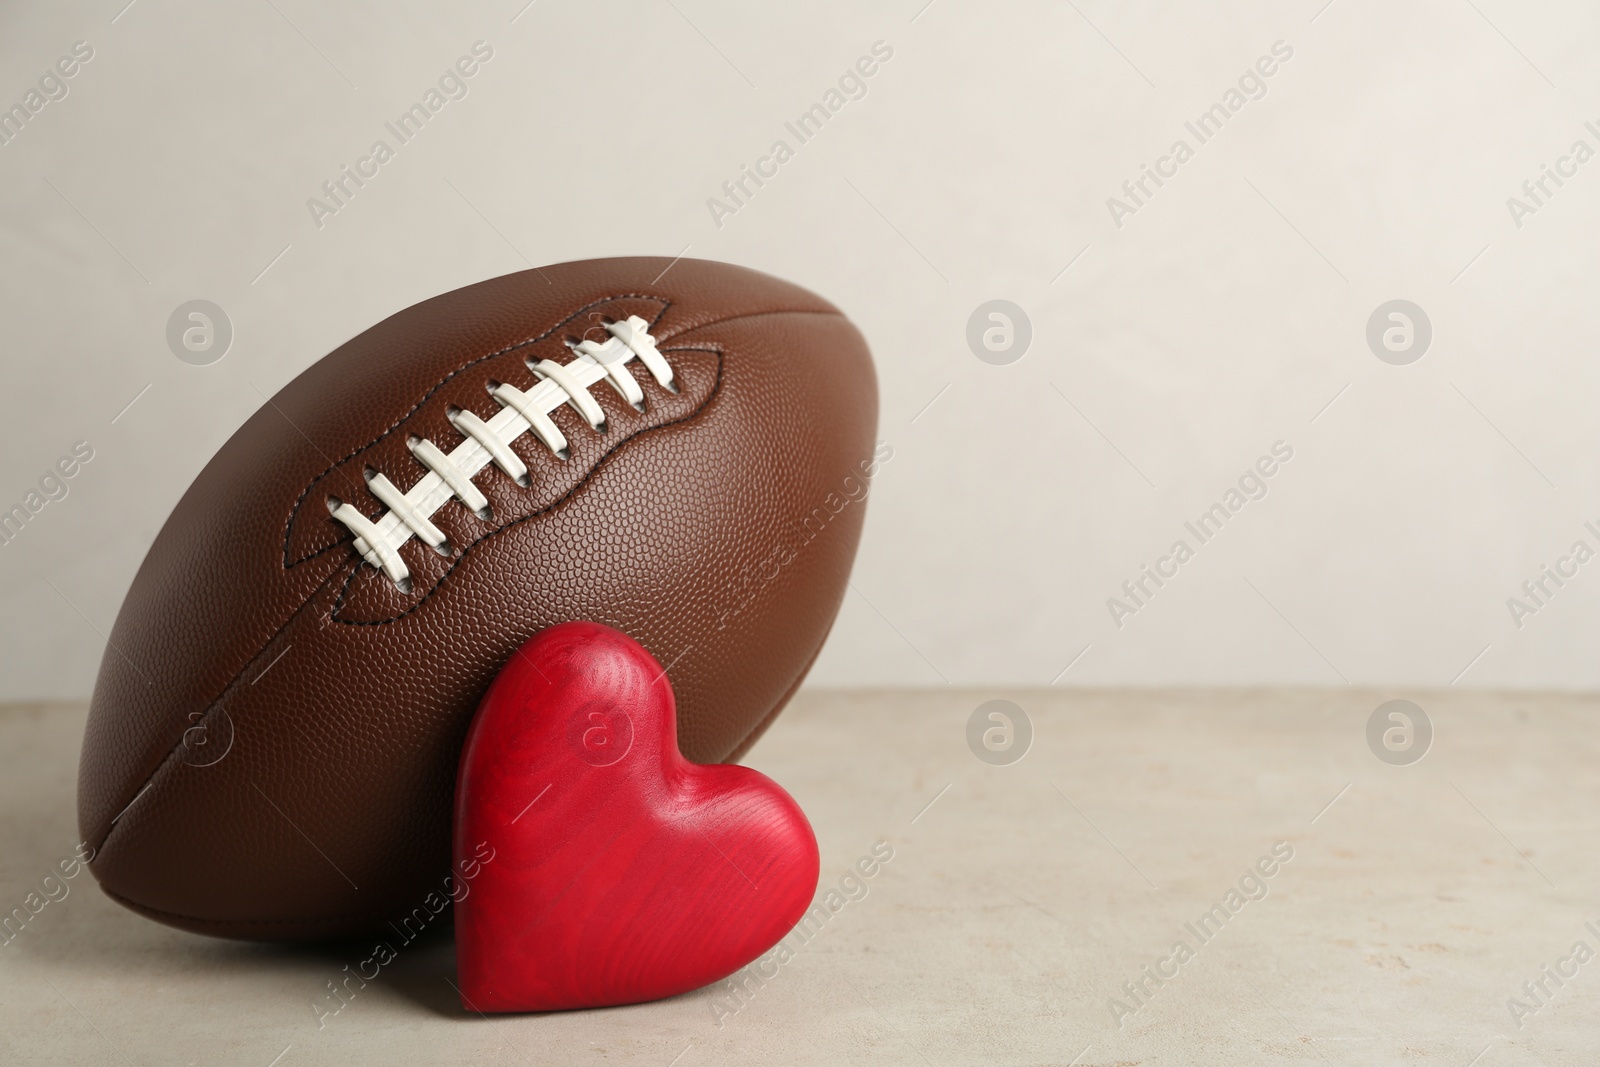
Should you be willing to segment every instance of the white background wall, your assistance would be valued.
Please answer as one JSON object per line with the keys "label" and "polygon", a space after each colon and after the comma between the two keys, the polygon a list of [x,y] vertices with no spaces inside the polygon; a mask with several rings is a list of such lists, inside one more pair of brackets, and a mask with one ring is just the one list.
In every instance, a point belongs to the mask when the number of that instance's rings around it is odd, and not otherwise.
{"label": "white background wall", "polygon": [[[779,6],[693,1],[331,5],[289,0],[235,5],[112,0],[8,7],[0,17],[0,102],[10,104],[79,39],[95,57],[0,155],[0,345],[5,396],[0,504],[14,503],[76,439],[91,441],[96,457],[0,554],[0,697],[85,696],[124,590],[165,516],[194,475],[263,398],[349,336],[421,298],[528,265],[637,252],[742,262],[799,282],[840,303],[873,343],[882,389],[881,435],[896,451],[875,485],[854,583],[814,685],[1266,683],[1590,687],[1600,684],[1600,562],[1591,563],[1518,629],[1506,599],[1600,520],[1594,281],[1600,250],[1600,159],[1589,163],[1519,229],[1505,201],[1600,122],[1600,11],[1583,3],[1419,2],[979,4],[955,0]],[[480,38],[495,57],[345,209],[318,230],[305,203]],[[1295,456],[1138,614],[1115,626],[1105,603],[1279,439]],[[744,208],[717,227],[705,201],[757,156],[879,39],[894,57]],[[237,330],[230,354],[207,368],[180,363],[163,339],[168,313],[196,296],[221,304]],[[1393,297],[1416,301],[1433,321],[1432,348],[1408,367],[1381,363],[1363,339],[1368,315]],[[969,313],[992,297],[1015,301],[1032,320],[1033,345],[1014,365],[980,363],[964,340]],[[1294,55],[1207,145],[1183,130],[1280,39]],[[1114,225],[1106,200],[1183,136],[1197,153],[1138,213]]]}

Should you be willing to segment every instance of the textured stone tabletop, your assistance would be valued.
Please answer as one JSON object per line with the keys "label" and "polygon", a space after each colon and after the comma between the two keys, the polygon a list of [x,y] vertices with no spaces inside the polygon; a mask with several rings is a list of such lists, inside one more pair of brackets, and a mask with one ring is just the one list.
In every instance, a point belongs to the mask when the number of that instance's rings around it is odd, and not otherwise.
{"label": "textured stone tabletop", "polygon": [[[14,916],[0,946],[0,1063],[297,1065],[357,1063],[594,1064],[1254,1064],[1594,1064],[1600,1047],[1600,861],[1600,699],[1585,696],[1336,690],[802,692],[748,761],[789,788],[811,817],[821,846],[823,920],[734,982],[652,1005],[558,1015],[481,1017],[461,1010],[453,988],[452,944],[444,928],[403,947],[376,980],[330,991],[372,946],[289,948],[224,942],[170,930],[128,913],[98,892],[90,874],[44,880],[75,865],[74,789],[82,707],[0,709],[0,907]],[[1400,694],[1425,709],[1435,736],[1420,762],[1391,766],[1368,747],[1368,719],[1380,703]],[[1032,746],[1017,763],[991,766],[969,748],[969,717],[993,698],[1014,700],[1032,724]]]}

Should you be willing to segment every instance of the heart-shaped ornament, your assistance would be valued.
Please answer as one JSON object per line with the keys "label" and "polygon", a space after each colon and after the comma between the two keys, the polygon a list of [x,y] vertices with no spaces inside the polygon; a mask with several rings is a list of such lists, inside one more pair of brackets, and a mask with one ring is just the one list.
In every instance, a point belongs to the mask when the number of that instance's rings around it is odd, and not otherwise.
{"label": "heart-shaped ornament", "polygon": [[537,1011],[608,1006],[652,1000],[687,992],[729,975],[774,945],[801,917],[816,890],[820,862],[813,832],[798,805],[781,787],[760,773],[737,765],[692,765],[677,749],[674,699],[664,669],[633,639],[600,623],[572,622],[546,629],[524,644],[492,683],[469,729],[457,779],[454,849],[463,892],[455,909],[459,986],[465,1008],[482,1012]]}

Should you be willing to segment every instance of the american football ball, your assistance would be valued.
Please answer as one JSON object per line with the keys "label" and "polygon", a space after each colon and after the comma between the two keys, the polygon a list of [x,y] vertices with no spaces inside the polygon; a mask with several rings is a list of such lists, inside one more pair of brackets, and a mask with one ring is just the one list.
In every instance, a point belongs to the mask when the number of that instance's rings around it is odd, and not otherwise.
{"label": "american football ball", "polygon": [[539,630],[573,619],[604,623],[632,637],[664,666],[677,697],[680,750],[699,764],[738,760],[789,700],[822,646],[842,599],[864,516],[867,481],[888,450],[874,445],[877,403],[874,371],[862,335],[826,300],[748,268],[688,259],[620,258],[555,265],[486,281],[422,302],[375,325],[308,368],[261,407],[201,471],[156,538],[123,603],[100,665],[79,768],[79,822],[101,887],[135,912],[190,931],[267,941],[361,935],[411,915],[451,877],[451,819],[457,761],[475,705],[509,656]]}

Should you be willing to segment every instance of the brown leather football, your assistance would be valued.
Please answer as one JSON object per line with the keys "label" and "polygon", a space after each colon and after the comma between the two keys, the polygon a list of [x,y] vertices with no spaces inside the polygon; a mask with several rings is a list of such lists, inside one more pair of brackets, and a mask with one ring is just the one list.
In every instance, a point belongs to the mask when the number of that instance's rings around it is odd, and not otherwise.
{"label": "brown leather football", "polygon": [[568,619],[601,622],[633,636],[665,667],[677,698],[680,748],[698,763],[738,759],[788,701],[818,653],[841,602],[864,516],[867,477],[875,470],[876,376],[861,334],[832,305],[801,288],[750,270],[706,261],[622,258],[562,264],[482,282],[418,304],[370,328],[297,376],[242,426],[197,477],[157,537],[122,606],[103,658],[80,759],[79,820],[101,886],[133,911],[181,928],[217,935],[279,941],[360,934],[415,912],[450,875],[452,802],[459,749],[480,696],[510,655],[535,632]]}

